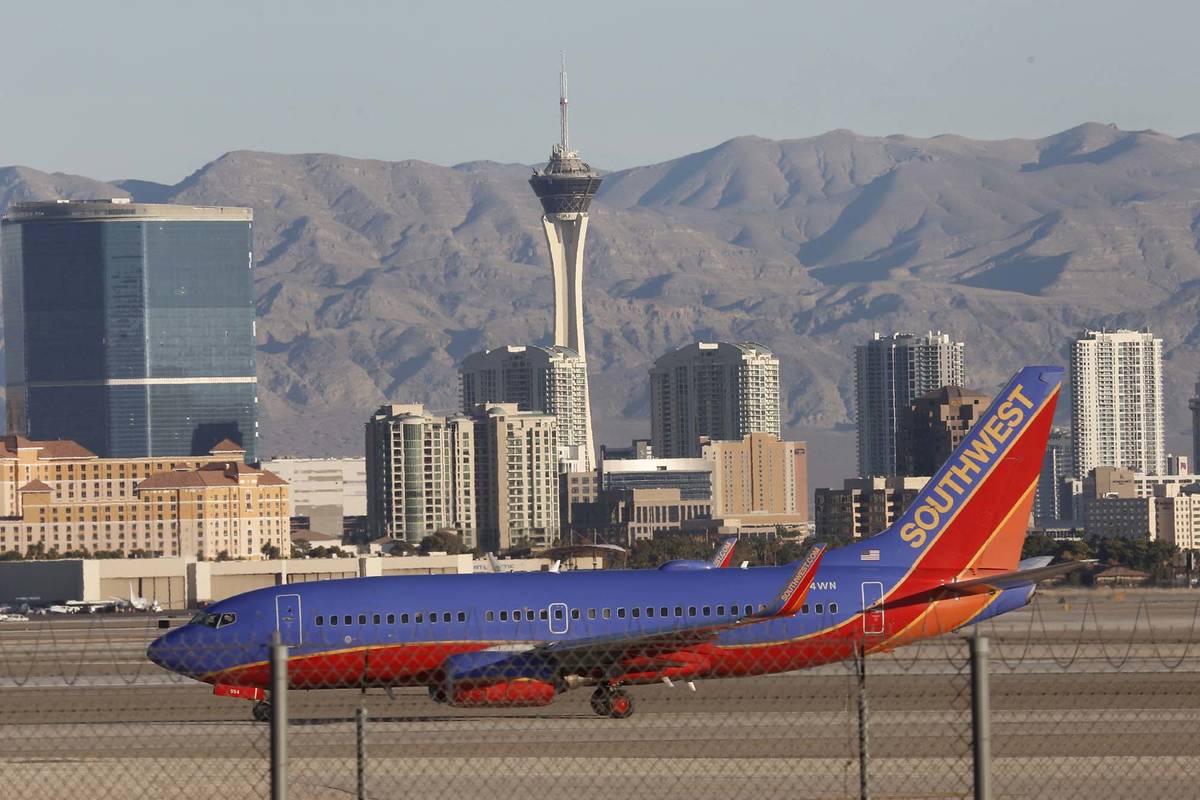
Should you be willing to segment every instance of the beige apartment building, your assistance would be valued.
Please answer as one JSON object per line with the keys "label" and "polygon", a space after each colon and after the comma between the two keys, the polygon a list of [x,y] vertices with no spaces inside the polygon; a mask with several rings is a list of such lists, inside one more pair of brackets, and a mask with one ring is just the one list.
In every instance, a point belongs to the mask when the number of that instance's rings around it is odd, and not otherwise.
{"label": "beige apartment building", "polygon": [[519,411],[516,403],[478,404],[471,415],[455,414],[444,416],[428,413],[418,404],[384,406],[366,423],[368,527],[373,538],[384,537],[403,539],[414,544],[438,530],[454,530],[467,546],[498,552],[523,543],[543,545],[556,541],[559,531],[559,486],[556,417],[550,413]]}
{"label": "beige apartment building", "polygon": [[244,464],[245,450],[225,439],[206,456],[103,459],[73,441],[35,441],[10,434],[0,439],[0,551],[15,550],[25,552],[40,546],[46,551],[143,551],[160,556],[213,559],[223,552],[232,558],[259,558],[268,544],[286,553],[290,548],[286,482],[270,472]]}
{"label": "beige apartment building", "polygon": [[897,450],[897,463],[899,474],[914,476],[933,476],[949,458],[993,400],[991,396],[956,386],[944,386],[914,399],[906,412],[898,415]]}
{"label": "beige apartment building", "polygon": [[794,515],[791,525],[807,524],[807,465],[806,446],[805,442],[785,441],[771,433],[756,432],[734,441],[708,441],[702,445],[702,457],[712,462],[713,500],[713,513],[722,516],[761,513]]}

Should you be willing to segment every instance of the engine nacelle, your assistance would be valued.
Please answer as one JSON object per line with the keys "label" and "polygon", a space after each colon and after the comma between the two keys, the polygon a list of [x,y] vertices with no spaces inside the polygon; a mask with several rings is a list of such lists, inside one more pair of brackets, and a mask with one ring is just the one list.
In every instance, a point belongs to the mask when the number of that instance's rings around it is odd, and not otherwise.
{"label": "engine nacelle", "polygon": [[544,706],[550,704],[556,697],[558,690],[554,684],[537,680],[521,679],[515,681],[493,684],[486,686],[473,686],[452,687],[446,692],[444,702],[454,707],[525,707]]}
{"label": "engine nacelle", "polygon": [[429,688],[432,699],[456,706],[539,706],[549,704],[565,686],[559,675],[557,662],[536,654],[484,650],[457,654],[447,658],[442,667],[442,676],[438,683]]}

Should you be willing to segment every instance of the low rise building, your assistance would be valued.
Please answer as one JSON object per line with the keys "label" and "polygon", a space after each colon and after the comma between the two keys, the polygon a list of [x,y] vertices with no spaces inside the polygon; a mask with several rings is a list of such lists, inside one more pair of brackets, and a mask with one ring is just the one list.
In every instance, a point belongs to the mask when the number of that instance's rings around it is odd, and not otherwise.
{"label": "low rise building", "polygon": [[711,516],[712,509],[709,501],[684,499],[678,488],[633,488],[601,491],[595,501],[576,506],[572,530],[578,533],[586,533],[592,541],[629,546],[639,540],[650,539],[659,533],[681,530],[686,521]]}
{"label": "low rise building", "polygon": [[604,490],[627,489],[678,489],[683,500],[703,501],[711,504],[713,493],[713,461],[703,458],[647,458],[643,459],[607,459],[601,462],[600,475],[600,488]]}
{"label": "low rise building", "polygon": [[925,486],[928,477],[887,477],[878,476],[869,478],[846,478],[842,489],[817,488],[814,500],[815,533],[817,537],[845,537],[862,538],[881,532],[898,519]]}
{"label": "low rise building", "polygon": [[287,483],[273,473],[245,464],[245,450],[226,439],[205,456],[146,458],[101,458],[72,441],[34,441],[13,434],[0,439],[0,551],[13,550],[24,553],[103,551],[192,558],[214,558],[223,553],[231,558],[257,558],[274,549],[285,553],[290,547]]}

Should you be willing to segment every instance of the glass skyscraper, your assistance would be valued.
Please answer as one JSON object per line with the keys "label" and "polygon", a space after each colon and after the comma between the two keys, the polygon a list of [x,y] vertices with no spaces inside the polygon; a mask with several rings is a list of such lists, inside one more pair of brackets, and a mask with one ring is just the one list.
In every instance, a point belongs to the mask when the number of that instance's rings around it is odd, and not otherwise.
{"label": "glass skyscraper", "polygon": [[247,461],[257,461],[257,404],[250,208],[134,204],[118,200],[15,203],[0,223],[0,259],[6,351],[7,419],[9,431],[38,439],[73,439],[105,458],[201,454],[226,437],[244,446]]}

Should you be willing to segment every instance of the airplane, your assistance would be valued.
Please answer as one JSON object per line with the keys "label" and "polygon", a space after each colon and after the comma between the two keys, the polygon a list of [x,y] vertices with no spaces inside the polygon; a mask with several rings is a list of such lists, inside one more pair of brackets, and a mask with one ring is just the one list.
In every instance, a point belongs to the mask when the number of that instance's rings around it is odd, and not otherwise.
{"label": "airplane", "polygon": [[129,596],[125,598],[114,596],[110,600],[121,608],[127,608],[136,611],[147,611],[155,613],[162,611],[161,606],[157,600],[149,600],[134,593],[132,580],[128,584]]}
{"label": "airplane", "polygon": [[1050,566],[1045,559],[1019,560],[1063,374],[1062,367],[1034,366],[1019,371],[965,436],[961,444],[893,525],[880,533],[828,551],[818,544],[801,560],[788,565],[739,569],[681,568],[352,578],[258,589],[211,604],[187,624],[156,639],[147,650],[148,658],[165,669],[213,685],[213,694],[254,700],[254,719],[270,719],[269,646],[274,636],[288,648],[288,687],[302,689],[426,686],[433,700],[458,707],[544,706],[575,687],[592,687],[591,708],[599,716],[624,719],[634,712],[630,685],[685,682],[792,671],[889,650],[1021,608],[1030,601],[1039,582],[1080,567],[1076,561]]}

